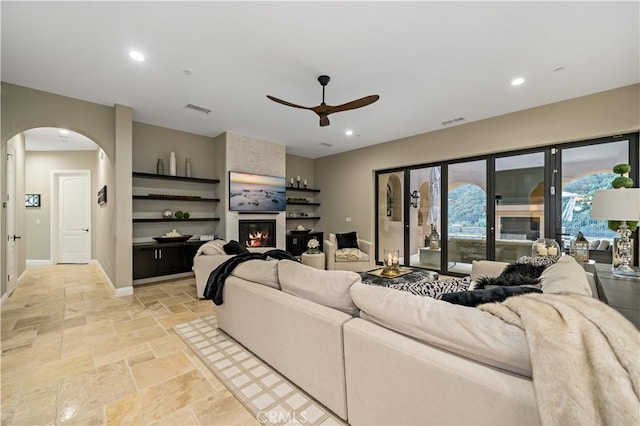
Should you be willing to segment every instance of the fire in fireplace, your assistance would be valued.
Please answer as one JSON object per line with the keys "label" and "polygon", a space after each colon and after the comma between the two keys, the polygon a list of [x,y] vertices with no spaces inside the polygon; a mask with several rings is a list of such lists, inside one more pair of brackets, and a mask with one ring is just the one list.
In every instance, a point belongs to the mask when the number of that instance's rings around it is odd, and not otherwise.
{"label": "fire in fireplace", "polygon": [[239,242],[247,247],[276,247],[276,220],[239,220]]}

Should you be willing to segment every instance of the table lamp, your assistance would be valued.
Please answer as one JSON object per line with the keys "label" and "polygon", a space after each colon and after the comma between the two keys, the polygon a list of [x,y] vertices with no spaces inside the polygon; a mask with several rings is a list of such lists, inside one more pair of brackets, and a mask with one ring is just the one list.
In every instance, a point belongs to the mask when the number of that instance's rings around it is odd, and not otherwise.
{"label": "table lamp", "polygon": [[617,229],[618,238],[614,252],[617,247],[620,258],[620,264],[613,268],[613,274],[622,277],[640,277],[640,272],[636,271],[630,266],[631,262],[631,232],[627,225],[627,221],[636,221],[640,220],[640,188],[617,188],[619,189],[601,190],[595,192],[593,198],[591,212],[591,219],[604,219],[608,220],[621,221],[618,231]]}

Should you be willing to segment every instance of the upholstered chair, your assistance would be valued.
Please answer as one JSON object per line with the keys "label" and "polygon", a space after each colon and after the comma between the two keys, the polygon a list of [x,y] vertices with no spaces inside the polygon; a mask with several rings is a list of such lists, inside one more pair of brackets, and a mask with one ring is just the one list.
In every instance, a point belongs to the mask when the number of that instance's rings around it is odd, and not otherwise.
{"label": "upholstered chair", "polygon": [[356,232],[344,234],[337,234],[329,233],[329,239],[324,241],[324,249],[326,254],[327,270],[345,270],[349,271],[362,272],[374,269],[375,265],[375,260],[374,243],[358,238]]}

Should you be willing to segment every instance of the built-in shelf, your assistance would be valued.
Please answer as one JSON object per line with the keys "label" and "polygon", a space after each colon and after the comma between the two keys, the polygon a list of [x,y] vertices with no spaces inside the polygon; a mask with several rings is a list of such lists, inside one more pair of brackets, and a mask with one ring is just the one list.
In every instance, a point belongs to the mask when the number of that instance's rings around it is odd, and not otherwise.
{"label": "built-in shelf", "polygon": [[288,217],[285,219],[290,220],[319,220],[320,218],[321,217],[316,217],[309,216],[305,217]]}
{"label": "built-in shelf", "polygon": [[306,188],[288,187],[285,189],[288,191],[295,191],[308,192],[312,192],[317,193],[321,191],[318,189]]}
{"label": "built-in shelf", "polygon": [[204,222],[206,221],[211,222],[220,221],[220,218],[216,218],[210,217],[212,218],[199,218],[179,219],[175,219],[153,218],[149,219],[145,218],[135,218],[131,221],[140,223],[143,222],[171,222],[178,223],[199,222],[197,221]]}
{"label": "built-in shelf", "polygon": [[303,205],[316,206],[320,206],[320,203],[308,202],[299,202],[287,201],[286,204],[289,205]]}
{"label": "built-in shelf", "polygon": [[198,183],[202,183],[215,184],[220,183],[220,179],[214,179],[200,178],[180,176],[175,176],[158,174],[139,172],[133,172],[132,174],[134,178],[157,179],[173,181],[185,181]]}
{"label": "built-in shelf", "polygon": [[159,200],[171,200],[182,201],[205,202],[218,202],[221,200],[218,198],[204,198],[200,197],[178,196],[151,195],[133,195],[133,199]]}

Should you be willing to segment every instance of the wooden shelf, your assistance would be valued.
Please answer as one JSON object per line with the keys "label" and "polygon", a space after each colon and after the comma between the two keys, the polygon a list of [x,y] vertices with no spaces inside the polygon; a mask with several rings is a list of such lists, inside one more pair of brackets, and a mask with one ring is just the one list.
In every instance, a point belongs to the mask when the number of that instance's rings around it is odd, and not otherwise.
{"label": "wooden shelf", "polygon": [[182,223],[195,222],[202,221],[202,222],[206,221],[213,222],[220,221],[220,218],[192,218],[184,220],[176,219],[162,219],[164,218],[157,219],[153,218],[153,219],[140,218],[136,219],[135,218],[131,221],[136,222],[148,222],[146,223],[154,222],[167,222]]}
{"label": "wooden shelf", "polygon": [[301,205],[316,206],[320,206],[320,203],[308,202],[295,202],[287,201],[286,204],[289,205]]}
{"label": "wooden shelf", "polygon": [[306,217],[287,217],[286,220],[318,220],[321,218],[319,217],[314,217],[308,216]]}
{"label": "wooden shelf", "polygon": [[177,196],[173,196],[151,195],[133,195],[133,199],[159,200],[170,200],[181,201],[204,202],[218,202],[221,200],[218,198],[205,198],[199,197]]}
{"label": "wooden shelf", "polygon": [[132,175],[134,178],[157,179],[164,180],[183,181],[197,183],[201,183],[216,184],[220,183],[220,179],[211,179],[179,176],[161,175],[157,174],[140,172],[133,172]]}
{"label": "wooden shelf", "polygon": [[286,190],[289,191],[311,192],[317,193],[321,191],[319,189],[305,188],[291,187],[287,187]]}

